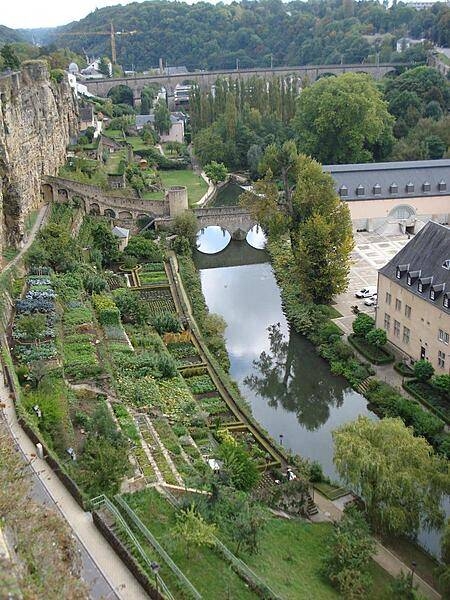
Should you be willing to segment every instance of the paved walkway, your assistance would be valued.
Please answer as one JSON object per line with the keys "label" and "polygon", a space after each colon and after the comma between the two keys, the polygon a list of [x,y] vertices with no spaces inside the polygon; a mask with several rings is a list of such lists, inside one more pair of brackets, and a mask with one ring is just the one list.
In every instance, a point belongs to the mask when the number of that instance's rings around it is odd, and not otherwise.
{"label": "paved walkway", "polygon": [[26,242],[15,257],[0,270],[3,272],[5,272],[11,268],[16,265],[23,255],[26,252],[33,242],[35,238],[37,233],[44,221],[47,217],[47,212],[49,209],[49,205],[44,205],[40,209],[35,222],[33,226],[28,235]]}
{"label": "paved walkway", "polygon": [[[412,572],[410,567],[404,563],[394,554],[380,543],[375,540],[376,548],[376,552],[372,559],[395,578],[401,573],[411,574]],[[331,521],[339,521],[343,515],[343,511],[331,501],[326,498],[317,492],[314,492],[314,500],[320,511]],[[414,575],[414,583],[425,597],[431,600],[439,600],[442,596],[416,573]]]}
{"label": "paved walkway", "polygon": [[0,398],[6,405],[4,412],[7,423],[14,438],[26,457],[33,470],[49,494],[72,529],[81,544],[118,597],[122,600],[141,600],[148,596],[94,525],[91,514],[82,510],[45,461],[35,457],[36,448],[18,424],[13,402],[1,376],[0,378]]}

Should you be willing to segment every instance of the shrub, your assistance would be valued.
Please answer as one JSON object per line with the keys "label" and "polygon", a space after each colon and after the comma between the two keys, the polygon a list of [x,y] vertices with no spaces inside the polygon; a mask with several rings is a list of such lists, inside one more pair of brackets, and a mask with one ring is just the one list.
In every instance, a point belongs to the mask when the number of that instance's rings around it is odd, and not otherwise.
{"label": "shrub", "polygon": [[218,453],[218,458],[223,461],[223,468],[232,485],[238,490],[249,491],[256,486],[260,478],[260,474],[256,465],[250,456],[242,446],[233,440],[227,440],[219,444]]}
{"label": "shrub", "polygon": [[131,238],[124,252],[124,256],[132,256],[139,260],[147,260],[153,262],[161,262],[163,259],[163,254],[161,249],[157,243],[140,235],[136,235]]}
{"label": "shrub", "polygon": [[445,395],[450,396],[450,375],[446,374],[442,374],[444,375],[433,376],[431,383],[434,388],[438,390]]}
{"label": "shrub", "polygon": [[157,315],[152,318],[151,324],[156,330],[160,334],[168,332],[172,332],[176,333],[181,331],[181,326],[179,321],[176,316],[170,313],[163,313],[165,314]]}
{"label": "shrub", "polygon": [[379,348],[383,346],[387,343],[387,335],[385,330],[380,328],[372,329],[367,333],[366,338],[367,342]]}
{"label": "shrub", "polygon": [[364,313],[360,313],[354,320],[352,326],[354,334],[357,336],[365,338],[370,331],[374,329],[375,323],[374,319],[368,315]]}
{"label": "shrub", "polygon": [[422,382],[426,382],[426,381],[430,380],[434,373],[434,369],[431,363],[426,360],[418,360],[414,365],[414,374],[417,379]]}
{"label": "shrub", "polygon": [[116,305],[114,301],[111,297],[104,295],[98,295],[94,294],[92,297],[94,306],[96,311],[98,315],[99,321],[102,325],[120,325],[120,315],[119,310]]}

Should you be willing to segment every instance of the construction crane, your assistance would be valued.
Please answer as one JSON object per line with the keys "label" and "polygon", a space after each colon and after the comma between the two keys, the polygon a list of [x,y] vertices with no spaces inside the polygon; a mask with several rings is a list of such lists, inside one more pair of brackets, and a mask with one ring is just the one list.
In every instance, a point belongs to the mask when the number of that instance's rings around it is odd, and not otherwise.
{"label": "construction crane", "polygon": [[82,36],[93,35],[97,36],[102,35],[110,36],[111,50],[111,54],[112,64],[117,64],[116,45],[116,41],[115,36],[132,35],[140,33],[138,30],[128,31],[115,31],[112,21],[110,24],[110,31],[86,32],[61,32],[61,36],[71,35],[78,36]]}

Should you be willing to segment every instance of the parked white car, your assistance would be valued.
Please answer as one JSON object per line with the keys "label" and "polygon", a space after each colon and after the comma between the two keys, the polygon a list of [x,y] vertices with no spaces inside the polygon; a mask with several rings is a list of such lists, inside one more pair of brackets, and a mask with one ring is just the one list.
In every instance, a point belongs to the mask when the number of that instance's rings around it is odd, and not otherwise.
{"label": "parked white car", "polygon": [[377,292],[377,288],[375,287],[366,287],[368,288],[363,288],[355,293],[356,298],[372,298]]}
{"label": "parked white car", "polygon": [[370,298],[366,298],[364,302],[365,305],[368,306],[376,306],[377,302],[377,294],[373,294],[375,295]]}

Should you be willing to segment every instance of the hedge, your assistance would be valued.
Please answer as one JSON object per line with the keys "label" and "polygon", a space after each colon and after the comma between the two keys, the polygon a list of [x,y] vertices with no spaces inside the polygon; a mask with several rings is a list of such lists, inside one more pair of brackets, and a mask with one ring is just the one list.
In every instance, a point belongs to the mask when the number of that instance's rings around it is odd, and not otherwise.
{"label": "hedge", "polygon": [[388,351],[383,348],[374,346],[365,339],[352,334],[348,336],[349,343],[355,348],[368,360],[372,363],[378,365],[391,363],[395,360],[394,356]]}
{"label": "hedge", "polygon": [[[402,386],[405,390],[420,402],[426,406],[429,410],[435,414],[448,425],[450,425],[450,406],[442,397],[442,395],[429,384],[421,382],[415,379],[403,382]],[[447,410],[445,410],[445,405],[447,404]],[[427,393],[429,388],[429,393]]]}
{"label": "hedge", "polygon": [[413,369],[404,363],[402,362],[396,362],[393,367],[395,371],[396,371],[404,377],[414,377],[414,373]]}
{"label": "hedge", "polygon": [[94,307],[97,313],[100,324],[105,325],[120,325],[120,313],[114,301],[111,297],[104,295],[98,295],[94,294],[92,297]]}

